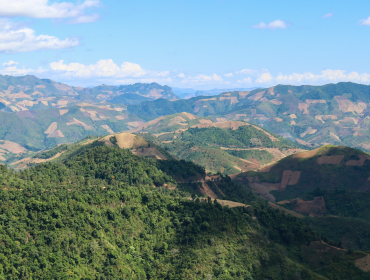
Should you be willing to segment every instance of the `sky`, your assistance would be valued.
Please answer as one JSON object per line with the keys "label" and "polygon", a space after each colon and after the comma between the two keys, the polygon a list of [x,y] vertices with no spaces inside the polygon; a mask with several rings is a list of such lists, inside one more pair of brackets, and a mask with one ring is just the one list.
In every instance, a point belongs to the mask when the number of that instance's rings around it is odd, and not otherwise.
{"label": "sky", "polygon": [[305,84],[318,85],[348,81],[370,85],[370,1],[286,0],[281,1],[271,0],[152,0],[87,0],[83,1],[61,0],[0,0],[0,74],[17,76],[32,75],[76,86],[96,86],[102,84],[114,85],[153,82],[174,87],[200,89],[265,87],[280,84],[301,85]]}

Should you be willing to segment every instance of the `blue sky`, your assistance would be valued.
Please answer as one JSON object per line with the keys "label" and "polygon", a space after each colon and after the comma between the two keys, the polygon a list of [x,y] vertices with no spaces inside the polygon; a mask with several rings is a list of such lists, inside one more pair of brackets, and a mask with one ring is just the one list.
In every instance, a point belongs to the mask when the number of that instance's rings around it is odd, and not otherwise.
{"label": "blue sky", "polygon": [[128,84],[138,82],[156,82],[178,87],[199,89],[268,86],[279,84],[322,84],[349,81],[370,84],[370,1],[282,1],[212,0],[192,1],[161,0],[153,1],[140,0],[132,1],[116,0],[58,1],[36,0],[2,0],[0,15],[0,74],[19,75],[31,74],[77,86],[92,86],[100,84]]}

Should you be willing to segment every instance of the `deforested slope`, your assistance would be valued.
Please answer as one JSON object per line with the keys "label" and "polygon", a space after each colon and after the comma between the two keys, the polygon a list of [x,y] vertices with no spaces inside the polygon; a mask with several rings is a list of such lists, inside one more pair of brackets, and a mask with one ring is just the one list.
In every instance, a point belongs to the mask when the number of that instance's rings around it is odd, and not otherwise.
{"label": "deforested slope", "polygon": [[183,112],[183,113],[157,118],[129,131],[137,134],[151,141],[165,149],[178,158],[192,161],[203,166],[209,171],[216,173],[233,174],[243,171],[256,169],[272,161],[276,161],[288,155],[302,151],[302,145],[293,142],[276,135],[258,126],[242,121],[214,121],[209,118],[199,118],[192,114]]}

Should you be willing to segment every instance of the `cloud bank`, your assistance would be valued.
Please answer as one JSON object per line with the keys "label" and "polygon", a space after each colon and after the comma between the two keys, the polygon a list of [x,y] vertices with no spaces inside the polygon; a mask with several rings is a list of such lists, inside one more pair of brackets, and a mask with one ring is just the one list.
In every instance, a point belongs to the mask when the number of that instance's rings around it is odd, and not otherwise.
{"label": "cloud bank", "polygon": [[28,52],[40,50],[55,50],[69,48],[79,45],[79,39],[75,37],[71,37],[61,40],[55,36],[45,35],[35,35],[35,30],[18,24],[13,23],[4,19],[0,19],[0,53],[15,53]]}
{"label": "cloud bank", "polygon": [[9,17],[15,17],[22,16],[20,17],[41,18],[57,19],[64,18],[74,18],[69,23],[85,23],[92,22],[101,17],[96,14],[87,14],[84,12],[88,9],[95,8],[101,6],[101,2],[98,0],[85,0],[83,3],[75,5],[75,4],[68,2],[57,2],[51,3],[47,0],[2,0],[1,3],[0,16]]}
{"label": "cloud bank", "polygon": [[283,84],[300,85],[304,84],[311,85],[320,85],[329,83],[346,82],[350,81],[355,83],[370,84],[370,74],[366,73],[352,72],[347,72],[343,70],[328,69],[315,74],[310,72],[285,74],[281,73],[273,74],[267,69],[243,69],[233,72],[217,74],[215,73],[209,75],[201,73],[191,74],[175,71],[165,71],[147,70],[138,64],[130,62],[124,62],[118,65],[111,59],[105,59],[95,62],[97,63],[87,65],[75,62],[67,63],[61,60],[50,63],[47,68],[41,68],[34,69],[23,66],[12,60],[3,63],[0,70],[0,74],[14,75],[15,76],[32,74],[42,78],[48,78],[69,84],[85,86],[94,86],[100,84],[129,84],[141,82],[147,83],[154,82],[179,87],[210,88],[214,88],[227,86],[228,88],[244,86],[253,87],[267,87],[278,84]]}

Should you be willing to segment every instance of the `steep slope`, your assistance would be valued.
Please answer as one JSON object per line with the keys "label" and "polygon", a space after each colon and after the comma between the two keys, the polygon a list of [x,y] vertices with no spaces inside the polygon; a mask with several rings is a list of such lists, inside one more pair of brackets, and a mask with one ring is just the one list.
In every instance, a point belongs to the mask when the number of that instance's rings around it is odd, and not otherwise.
{"label": "steep slope", "polygon": [[283,159],[256,172],[246,172],[235,176],[234,181],[247,188],[252,189],[263,198],[276,203],[281,207],[307,217],[305,222],[330,239],[333,244],[354,250],[370,250],[370,242],[368,238],[370,231],[370,205],[370,156],[362,151],[342,146],[325,146],[311,151],[296,154]]}
{"label": "steep slope", "polygon": [[150,120],[165,115],[183,112],[193,113],[199,117],[210,116],[215,120],[220,117],[226,120],[243,120],[259,124],[277,134],[289,139],[296,140],[309,147],[314,147],[329,144],[338,144],[366,149],[370,149],[369,126],[370,113],[368,106],[370,99],[370,86],[351,83],[340,83],[321,86],[292,86],[280,85],[270,88],[247,91],[226,92],[216,96],[201,96],[172,102],[162,99],[151,102],[144,102],[138,105],[128,105],[128,111],[134,114],[141,115],[143,119]]}
{"label": "steep slope", "polygon": [[303,151],[300,144],[292,142],[271,133],[257,126],[241,121],[225,121],[215,122],[208,118],[198,118],[194,115],[189,113],[174,114],[176,115],[164,116],[148,122],[129,131],[129,132],[138,134],[162,147],[178,158],[192,161],[205,167],[208,171],[229,174],[233,174],[242,171],[259,168],[263,165],[300,151]]}
{"label": "steep slope", "polygon": [[266,195],[269,199],[279,201],[302,196],[311,191],[317,188],[328,190],[337,188],[342,189],[360,191],[370,191],[370,184],[368,179],[370,175],[370,157],[367,153],[349,147],[328,145],[314,150],[295,154],[282,159],[276,163],[262,169],[257,172],[253,171],[239,174],[234,180],[241,181],[248,181],[255,185],[256,191],[261,187],[261,195]]}
{"label": "steep slope", "polygon": [[[367,255],[361,252],[347,252],[321,242],[319,237],[298,219],[281,213],[268,207],[262,202],[252,196],[242,197],[254,207],[224,207],[215,201],[189,200],[184,192],[159,188],[163,184],[176,183],[173,178],[156,167],[157,160],[136,156],[127,150],[106,146],[96,146],[82,150],[62,162],[42,164],[17,173],[0,166],[0,179],[3,186],[0,190],[0,221],[2,229],[0,233],[1,278],[35,278],[42,279],[76,277],[95,279],[108,278],[113,279],[128,278],[151,279],[208,279],[212,278],[235,279],[338,279],[368,279],[369,274],[356,267],[356,261]],[[321,253],[328,250],[331,255]],[[310,261],[322,258],[320,262]]]}

